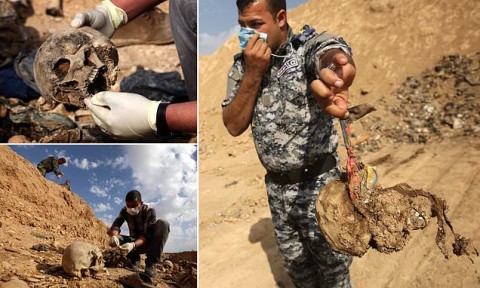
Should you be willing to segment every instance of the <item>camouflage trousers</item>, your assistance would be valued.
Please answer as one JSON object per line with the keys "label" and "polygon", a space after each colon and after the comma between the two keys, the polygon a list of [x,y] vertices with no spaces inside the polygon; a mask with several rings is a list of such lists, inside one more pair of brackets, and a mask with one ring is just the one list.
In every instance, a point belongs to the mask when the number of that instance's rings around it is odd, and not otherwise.
{"label": "camouflage trousers", "polygon": [[47,172],[47,169],[40,164],[39,165],[38,163],[37,168],[40,172],[42,175],[42,176],[46,177],[45,176]]}
{"label": "camouflage trousers", "polygon": [[265,180],[276,240],[283,258],[285,267],[296,287],[351,287],[349,268],[352,262],[352,257],[340,254],[333,251],[325,240],[318,226],[315,213],[315,201],[320,190],[332,179],[337,179],[340,172],[337,167],[328,172],[318,176],[313,180],[306,182],[294,184],[281,185],[274,183],[267,175]]}

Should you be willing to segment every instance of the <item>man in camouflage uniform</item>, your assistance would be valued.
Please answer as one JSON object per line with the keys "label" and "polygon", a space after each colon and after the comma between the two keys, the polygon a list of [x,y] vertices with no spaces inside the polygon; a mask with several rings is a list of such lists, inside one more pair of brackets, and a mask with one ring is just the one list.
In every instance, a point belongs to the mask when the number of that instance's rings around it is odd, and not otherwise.
{"label": "man in camouflage uniform", "polygon": [[68,178],[65,183],[59,185],[61,186],[65,188],[66,188],[66,189],[71,191],[71,187],[70,184],[71,182]]}
{"label": "man in camouflage uniform", "polygon": [[314,203],[319,192],[331,180],[339,177],[340,172],[337,153],[338,137],[333,124],[334,117],[348,118],[347,103],[348,89],[354,78],[355,70],[350,47],[339,37],[318,32],[306,25],[299,34],[295,35],[287,24],[286,5],[285,0],[237,0],[240,25],[268,35],[266,42],[256,34],[251,37],[242,53],[235,56],[233,65],[228,75],[227,96],[222,104],[224,125],[232,136],[240,135],[251,125],[254,142],[261,162],[267,171],[265,181],[276,239],[287,270],[297,287],[351,287],[349,273],[352,258],[332,251],[325,241],[316,221]]}
{"label": "man in camouflage uniform", "polygon": [[53,173],[59,178],[64,175],[61,171],[58,170],[58,166],[66,163],[66,159],[62,157],[63,158],[58,158],[51,156],[50,156],[40,162],[37,166],[37,168],[44,177],[46,173],[55,172]]}

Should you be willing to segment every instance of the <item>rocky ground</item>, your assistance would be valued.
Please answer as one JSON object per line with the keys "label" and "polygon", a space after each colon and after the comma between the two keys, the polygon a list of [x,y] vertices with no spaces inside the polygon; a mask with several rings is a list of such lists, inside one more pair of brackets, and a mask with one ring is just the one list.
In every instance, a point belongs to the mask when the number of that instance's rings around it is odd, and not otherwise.
{"label": "rocky ground", "polygon": [[[105,251],[108,240],[106,233],[107,226],[100,220],[95,217],[91,207],[74,193],[43,177],[33,165],[18,155],[6,146],[0,146],[0,201],[2,205],[0,212],[0,287],[13,280],[17,279],[26,282],[31,287],[129,287],[122,283],[132,278],[136,274],[124,268],[107,267],[106,272],[99,277],[86,277],[79,279],[70,276],[64,272],[61,265],[62,261],[62,254],[65,248],[74,241],[84,241],[95,245]],[[157,266],[158,274],[155,279],[156,287],[196,287],[196,278],[197,264],[196,251],[176,253],[163,253],[163,262]]]}

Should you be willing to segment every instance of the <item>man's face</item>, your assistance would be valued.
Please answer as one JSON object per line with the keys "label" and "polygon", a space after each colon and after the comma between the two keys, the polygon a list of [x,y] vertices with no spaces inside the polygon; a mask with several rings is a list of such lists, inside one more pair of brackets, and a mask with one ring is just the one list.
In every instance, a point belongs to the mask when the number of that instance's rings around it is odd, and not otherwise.
{"label": "man's face", "polygon": [[138,215],[141,209],[140,207],[141,203],[142,202],[138,199],[133,199],[135,200],[127,201],[126,204],[127,210],[126,208],[127,213],[133,216]]}
{"label": "man's face", "polygon": [[268,34],[267,43],[273,52],[285,41],[285,37],[282,36],[280,27],[281,23],[280,21],[275,21],[277,20],[271,13],[269,9],[268,3],[264,0],[257,0],[245,7],[243,11],[239,11],[238,20],[240,26],[254,29],[258,32],[262,32]]}
{"label": "man's face", "polygon": [[141,204],[140,200],[136,199],[129,201],[126,202],[126,207],[129,208],[135,208],[137,207]]}

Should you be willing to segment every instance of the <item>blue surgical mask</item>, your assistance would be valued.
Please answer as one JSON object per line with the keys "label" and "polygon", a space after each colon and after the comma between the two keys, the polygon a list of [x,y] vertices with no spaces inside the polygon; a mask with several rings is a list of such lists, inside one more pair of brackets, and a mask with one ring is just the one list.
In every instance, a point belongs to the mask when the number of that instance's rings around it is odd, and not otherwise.
{"label": "blue surgical mask", "polygon": [[265,33],[261,33],[257,32],[253,29],[244,27],[240,27],[238,35],[239,39],[240,45],[243,51],[245,49],[247,44],[250,39],[254,34],[258,33],[260,38],[264,40],[266,43],[267,39],[267,34]]}

